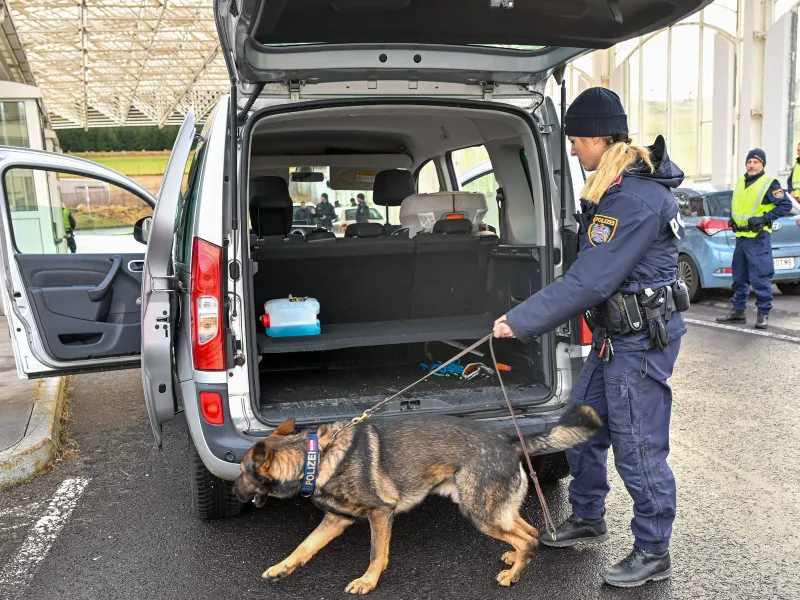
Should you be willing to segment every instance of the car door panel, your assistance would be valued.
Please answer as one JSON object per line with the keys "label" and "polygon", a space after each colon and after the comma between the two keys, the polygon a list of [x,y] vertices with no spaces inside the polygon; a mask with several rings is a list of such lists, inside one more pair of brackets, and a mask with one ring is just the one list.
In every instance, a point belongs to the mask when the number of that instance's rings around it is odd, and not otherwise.
{"label": "car door panel", "polygon": [[[31,308],[49,355],[60,361],[68,361],[110,357],[139,355],[140,349],[140,308],[137,303],[140,294],[142,273],[130,270],[129,261],[143,260],[143,254],[106,255],[88,254],[48,255],[18,254],[16,258],[32,304]],[[104,282],[108,284],[105,290],[100,289]],[[111,272],[116,260],[116,273]]]}

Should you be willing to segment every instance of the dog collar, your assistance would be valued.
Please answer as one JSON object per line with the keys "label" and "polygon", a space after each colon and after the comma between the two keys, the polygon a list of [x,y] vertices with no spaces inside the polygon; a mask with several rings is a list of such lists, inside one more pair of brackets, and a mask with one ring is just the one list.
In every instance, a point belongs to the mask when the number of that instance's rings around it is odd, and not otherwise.
{"label": "dog collar", "polygon": [[308,497],[312,495],[314,491],[318,472],[319,458],[318,439],[316,434],[309,434],[307,439],[305,465],[302,486],[300,491],[303,496]]}

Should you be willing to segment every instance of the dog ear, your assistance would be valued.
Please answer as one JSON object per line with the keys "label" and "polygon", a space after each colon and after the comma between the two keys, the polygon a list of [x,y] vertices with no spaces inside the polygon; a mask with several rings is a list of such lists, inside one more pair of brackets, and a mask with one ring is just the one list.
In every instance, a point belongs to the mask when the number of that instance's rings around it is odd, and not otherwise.
{"label": "dog ear", "polygon": [[251,457],[253,468],[264,475],[267,471],[274,457],[274,451],[271,449],[267,449],[267,445],[263,442],[259,442],[251,449]]}
{"label": "dog ear", "polygon": [[290,435],[294,433],[295,422],[295,418],[289,418],[278,426],[272,433],[271,435],[276,436],[286,436]]}

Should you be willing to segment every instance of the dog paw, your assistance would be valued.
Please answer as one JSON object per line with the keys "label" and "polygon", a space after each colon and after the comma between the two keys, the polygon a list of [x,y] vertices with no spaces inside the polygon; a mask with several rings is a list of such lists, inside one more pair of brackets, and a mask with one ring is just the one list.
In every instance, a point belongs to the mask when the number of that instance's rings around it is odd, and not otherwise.
{"label": "dog paw", "polygon": [[500,572],[496,579],[498,583],[502,586],[506,587],[510,586],[518,581],[519,577],[519,573],[514,573],[514,569],[508,569]]}
{"label": "dog paw", "polygon": [[262,574],[262,578],[269,581],[277,581],[291,574],[295,569],[284,563],[280,563],[271,567]]}
{"label": "dog paw", "polygon": [[357,595],[363,595],[373,590],[377,586],[377,581],[376,581],[362,577],[352,581],[346,588],[344,592]]}
{"label": "dog paw", "polygon": [[510,566],[514,565],[518,559],[517,552],[515,551],[508,551],[501,556],[501,561]]}

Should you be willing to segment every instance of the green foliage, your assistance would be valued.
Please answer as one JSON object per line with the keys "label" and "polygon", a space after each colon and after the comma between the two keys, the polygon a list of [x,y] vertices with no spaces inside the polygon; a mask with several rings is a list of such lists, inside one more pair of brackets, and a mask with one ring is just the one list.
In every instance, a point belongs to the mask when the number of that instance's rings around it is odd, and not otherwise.
{"label": "green foliage", "polygon": [[166,126],[160,129],[154,126],[135,126],[133,127],[96,128],[85,131],[81,129],[66,129],[58,130],[57,134],[62,150],[67,153],[86,152],[152,151],[171,150],[179,129],[177,126]]}

